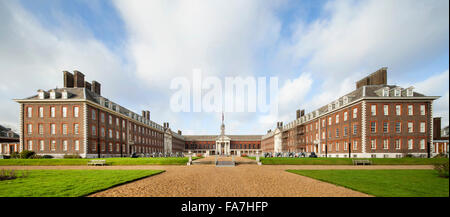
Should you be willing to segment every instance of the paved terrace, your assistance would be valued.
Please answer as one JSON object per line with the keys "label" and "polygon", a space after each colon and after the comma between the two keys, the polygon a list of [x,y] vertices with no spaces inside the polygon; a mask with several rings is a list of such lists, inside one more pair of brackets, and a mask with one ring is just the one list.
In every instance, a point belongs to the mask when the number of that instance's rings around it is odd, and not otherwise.
{"label": "paved terrace", "polygon": [[[235,167],[218,167],[202,164],[204,165],[180,166],[102,166],[97,167],[79,166],[0,166],[0,169],[120,169],[151,169],[166,170],[164,173],[119,186],[91,195],[94,197],[366,197],[371,195],[369,195],[331,184],[323,182],[310,178],[286,172],[287,169],[431,169],[434,167],[427,165],[380,166],[356,166],[326,165],[266,165],[260,166],[253,164],[242,164]],[[248,162],[249,159],[245,158],[236,157],[236,162]],[[202,161],[214,161],[214,157],[208,157],[212,159],[203,158]]]}

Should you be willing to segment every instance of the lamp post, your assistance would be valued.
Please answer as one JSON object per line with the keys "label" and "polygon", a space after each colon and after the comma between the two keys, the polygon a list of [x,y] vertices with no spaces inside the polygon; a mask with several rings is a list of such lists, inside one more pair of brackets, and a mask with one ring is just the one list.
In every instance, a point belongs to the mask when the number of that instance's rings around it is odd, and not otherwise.
{"label": "lamp post", "polygon": [[348,145],[349,154],[349,158],[351,158],[351,142],[349,142]]}

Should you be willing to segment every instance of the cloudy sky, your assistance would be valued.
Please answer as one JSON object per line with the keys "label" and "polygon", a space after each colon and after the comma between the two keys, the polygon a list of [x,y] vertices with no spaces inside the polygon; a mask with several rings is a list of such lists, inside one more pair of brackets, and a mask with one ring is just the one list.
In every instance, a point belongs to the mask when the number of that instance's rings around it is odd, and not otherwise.
{"label": "cloudy sky", "polygon": [[104,96],[138,113],[143,109],[151,110],[152,120],[160,123],[168,121],[174,130],[179,129],[185,134],[219,134],[221,114],[214,112],[171,112],[169,103],[174,91],[169,88],[172,78],[183,76],[190,79],[193,69],[201,69],[204,76],[217,76],[223,82],[225,77],[277,77],[279,82],[278,116],[260,112],[237,112],[225,114],[227,134],[263,134],[278,121],[288,122],[295,119],[295,109],[302,108],[308,112],[326,104],[355,89],[355,81],[382,67],[388,67],[388,83],[405,87],[414,86],[417,92],[442,97],[434,102],[434,115],[443,117],[444,125],[448,125],[449,93],[449,0],[392,0],[322,1],[318,0],[296,1],[224,0],[192,1],[123,1],[81,0],[77,1],[55,0],[0,0],[0,123],[17,129],[19,118],[19,106],[12,99],[28,97],[36,93],[36,89],[49,89],[62,86],[62,70],[78,70],[84,73],[89,81],[96,80],[101,82]]}

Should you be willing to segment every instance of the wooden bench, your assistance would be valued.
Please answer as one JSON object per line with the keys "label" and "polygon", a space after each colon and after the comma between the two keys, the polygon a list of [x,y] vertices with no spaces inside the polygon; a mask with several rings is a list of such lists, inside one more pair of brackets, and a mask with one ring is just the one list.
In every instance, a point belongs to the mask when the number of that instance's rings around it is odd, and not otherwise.
{"label": "wooden bench", "polygon": [[369,160],[351,160],[353,161],[353,165],[370,165],[373,163]]}
{"label": "wooden bench", "polygon": [[91,160],[88,162],[88,166],[102,166],[106,165],[106,160]]}

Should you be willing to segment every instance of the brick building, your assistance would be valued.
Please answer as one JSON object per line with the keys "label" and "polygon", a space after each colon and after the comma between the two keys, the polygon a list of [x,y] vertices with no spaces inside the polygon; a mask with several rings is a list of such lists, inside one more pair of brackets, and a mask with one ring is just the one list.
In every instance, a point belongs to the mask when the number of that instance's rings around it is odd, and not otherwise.
{"label": "brick building", "polygon": [[440,142],[441,138],[433,137],[434,127],[432,115],[432,103],[438,96],[427,96],[413,91],[413,87],[404,88],[387,84],[387,68],[382,68],[357,82],[355,90],[307,114],[302,110],[296,110],[296,119],[285,125],[279,121],[275,130],[269,130],[266,135],[226,135],[223,115],[220,135],[182,135],[182,131],[175,132],[171,130],[168,122],[162,126],[150,120],[150,111],[144,111],[139,115],[119,105],[102,96],[100,83],[94,81],[90,83],[84,80],[84,75],[78,71],[71,73],[64,70],[64,87],[52,89],[48,91],[38,90],[37,94],[28,98],[15,100],[20,104],[20,145],[17,151],[32,150],[39,154],[45,154],[61,157],[66,154],[78,154],[86,158],[126,156],[132,153],[149,153],[160,152],[164,153],[191,152],[209,155],[222,154],[227,155],[256,154],[264,152],[278,153],[283,152],[314,152],[320,156],[335,157],[399,157],[409,154],[420,156],[439,153],[448,149],[448,137],[447,144],[433,143],[433,139]]}
{"label": "brick building", "polygon": [[19,135],[9,128],[0,125],[0,156],[3,155],[9,155],[14,152],[17,152],[19,149],[19,145],[20,145],[19,141],[20,139]]}
{"label": "brick building", "polygon": [[150,111],[143,111],[141,116],[125,108],[102,96],[100,83],[94,81],[90,83],[84,80],[84,74],[76,70],[73,74],[64,70],[64,87],[52,89],[48,91],[38,90],[37,94],[27,98],[14,100],[20,104],[20,150],[32,150],[39,154],[46,154],[61,157],[66,154],[78,154],[85,158],[124,156],[134,152],[141,153],[164,152],[164,130],[162,126],[150,120]]}
{"label": "brick building", "polygon": [[448,156],[449,150],[449,138],[448,131],[446,133],[445,130],[446,129],[448,130],[448,126],[442,130],[441,125],[441,117],[437,117],[433,119],[433,153],[436,154],[447,154]]}
{"label": "brick building", "polygon": [[206,156],[211,155],[240,155],[244,154],[249,155],[255,155],[261,153],[261,139],[262,135],[226,135],[225,132],[224,116],[222,113],[221,135],[188,135],[184,136],[185,140],[185,150],[195,153],[205,154]]}
{"label": "brick building", "polygon": [[316,110],[306,114],[302,110],[297,110],[296,120],[284,125],[279,121],[275,130],[269,130],[267,134],[262,137],[262,152],[314,152],[320,156],[337,157],[401,157],[407,154],[426,157],[429,152],[434,153],[433,147],[428,145],[433,143],[432,101],[440,97],[434,96],[427,96],[413,91],[413,87],[404,88],[394,85],[387,85],[387,68],[382,68],[357,82],[355,90]]}

